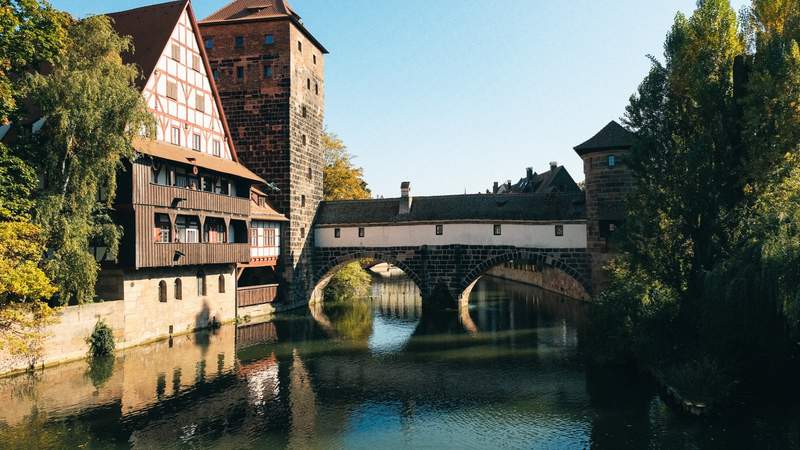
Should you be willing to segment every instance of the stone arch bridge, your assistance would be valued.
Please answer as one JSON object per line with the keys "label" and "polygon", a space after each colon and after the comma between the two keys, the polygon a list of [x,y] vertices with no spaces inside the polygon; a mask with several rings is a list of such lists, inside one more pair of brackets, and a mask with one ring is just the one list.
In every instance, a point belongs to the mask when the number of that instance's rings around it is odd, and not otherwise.
{"label": "stone arch bridge", "polygon": [[584,198],[582,194],[550,194],[462,195],[411,198],[408,183],[403,183],[400,198],[351,201],[322,202],[315,225],[310,286],[312,300],[319,299],[323,288],[340,267],[350,261],[366,259],[390,263],[404,271],[419,287],[424,301],[432,299],[453,300],[466,298],[472,286],[487,270],[510,261],[523,261],[536,267],[537,271],[547,268],[563,273],[580,285],[587,294],[592,293],[591,258],[587,250],[586,221],[584,214]]}

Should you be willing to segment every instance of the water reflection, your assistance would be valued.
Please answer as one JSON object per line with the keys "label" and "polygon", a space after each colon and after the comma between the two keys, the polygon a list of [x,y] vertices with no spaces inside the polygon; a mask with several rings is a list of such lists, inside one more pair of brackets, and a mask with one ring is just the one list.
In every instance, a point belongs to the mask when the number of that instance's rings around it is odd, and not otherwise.
{"label": "water reflection", "polygon": [[0,395],[7,403],[0,411],[0,448],[385,448],[408,447],[445,448],[632,448],[655,447],[704,448],[797,447],[799,422],[795,409],[759,413],[739,421],[694,423],[674,418],[659,400],[648,383],[632,374],[585,367],[580,354],[582,304],[529,287],[490,279],[481,280],[461,311],[424,312],[414,283],[401,279],[378,279],[366,314],[361,305],[349,310],[329,305],[266,322],[224,326],[213,333],[181,337],[125,351],[112,365],[93,374],[83,362],[46,369],[35,376],[0,379]]}

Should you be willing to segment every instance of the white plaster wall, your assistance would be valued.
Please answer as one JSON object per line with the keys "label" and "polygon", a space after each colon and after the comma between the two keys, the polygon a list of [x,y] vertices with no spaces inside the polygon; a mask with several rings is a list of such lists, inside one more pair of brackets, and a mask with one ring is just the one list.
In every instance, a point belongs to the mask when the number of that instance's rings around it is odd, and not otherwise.
{"label": "white plaster wall", "polygon": [[358,238],[358,227],[340,227],[340,238],[335,238],[334,232],[335,228],[319,227],[315,229],[315,242],[317,247],[383,247],[437,245],[501,245],[543,248],[586,248],[586,225],[582,223],[563,224],[564,236],[555,236],[555,224],[526,224],[502,223],[502,233],[498,236],[493,235],[493,223],[457,223],[443,224],[443,235],[435,235],[435,224],[430,224],[366,226],[364,238]]}

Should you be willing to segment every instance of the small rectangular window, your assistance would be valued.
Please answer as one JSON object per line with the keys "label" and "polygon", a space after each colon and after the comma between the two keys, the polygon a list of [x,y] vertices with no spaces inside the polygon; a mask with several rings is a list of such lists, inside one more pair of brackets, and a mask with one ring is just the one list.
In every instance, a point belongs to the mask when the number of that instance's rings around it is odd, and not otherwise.
{"label": "small rectangular window", "polygon": [[213,143],[213,155],[218,157],[221,156],[221,144],[219,140],[214,140]]}
{"label": "small rectangular window", "polygon": [[219,81],[220,79],[220,72],[218,69],[214,69],[212,73],[213,78],[215,81]]}
{"label": "small rectangular window", "polygon": [[615,155],[609,155],[608,158],[608,167],[613,167],[617,164],[616,163]]}
{"label": "small rectangular window", "polygon": [[204,95],[200,94],[196,94],[195,99],[195,109],[198,111],[203,112],[205,108],[205,100]]}
{"label": "small rectangular window", "polygon": [[236,73],[237,79],[242,80],[244,77],[244,67],[240,66],[236,68]]}
{"label": "small rectangular window", "polygon": [[306,227],[302,227],[301,230],[301,238],[305,238],[306,235],[305,228]]}
{"label": "small rectangular window", "polygon": [[341,229],[339,228],[335,228],[334,231],[334,238],[338,238],[337,239],[341,237]]}
{"label": "small rectangular window", "polygon": [[192,69],[199,72],[200,70],[200,57],[197,55],[193,55],[192,58]]}
{"label": "small rectangular window", "polygon": [[166,96],[171,99],[176,100],[177,100],[178,96],[178,87],[176,82],[168,81],[167,80],[166,89]]}
{"label": "small rectangular window", "polygon": [[307,137],[304,133],[302,136],[301,134],[301,141],[302,145],[306,145],[307,143]]}
{"label": "small rectangular window", "polygon": [[172,127],[171,128],[171,143],[174,145],[180,145],[180,128],[175,126],[174,126]]}
{"label": "small rectangular window", "polygon": [[170,220],[168,215],[164,214],[155,214],[155,224],[154,237],[155,242],[162,243],[167,243],[171,242],[171,225]]}
{"label": "small rectangular window", "polygon": [[501,235],[502,230],[500,224],[494,224],[493,227],[493,233],[496,237],[497,236]]}
{"label": "small rectangular window", "polygon": [[358,230],[358,237],[363,238],[365,235],[365,228],[363,227],[359,227]]}
{"label": "small rectangular window", "polygon": [[171,49],[171,58],[176,61],[180,62],[180,48],[178,44],[173,43]]}
{"label": "small rectangular window", "polygon": [[438,223],[435,227],[435,234],[438,235],[443,235],[443,225],[439,224]]}
{"label": "small rectangular window", "polygon": [[555,236],[564,236],[564,226],[562,225],[555,225]]}
{"label": "small rectangular window", "polygon": [[316,55],[312,55],[312,58],[313,64],[317,65],[316,64]]}
{"label": "small rectangular window", "polygon": [[263,78],[267,79],[272,77],[272,67],[268,65],[264,65],[266,66],[263,66]]}
{"label": "small rectangular window", "polygon": [[270,45],[274,44],[274,36],[271,34],[266,34],[264,38],[264,44],[266,45]]}
{"label": "small rectangular window", "polygon": [[301,114],[303,118],[306,118],[307,116],[307,110],[306,106],[302,106],[301,109]]}
{"label": "small rectangular window", "polygon": [[309,167],[308,170],[307,175],[307,177],[310,181],[313,177],[313,171],[311,167]]}
{"label": "small rectangular window", "polygon": [[214,42],[213,38],[206,38],[205,41],[205,48],[208,49],[213,49],[214,47]]}
{"label": "small rectangular window", "polygon": [[302,52],[302,42],[300,41],[298,41],[297,44],[298,51]]}
{"label": "small rectangular window", "polygon": [[306,197],[305,195],[301,195],[301,207],[305,207],[306,205]]}
{"label": "small rectangular window", "polygon": [[200,134],[194,133],[196,134],[193,134],[192,146],[193,150],[197,151],[201,151],[201,138]]}
{"label": "small rectangular window", "polygon": [[234,45],[235,43],[235,48],[243,48],[244,46],[244,37],[242,36],[237,36],[236,35]]}
{"label": "small rectangular window", "polygon": [[311,87],[311,83],[310,79],[307,79],[307,89],[309,89],[310,91]]}
{"label": "small rectangular window", "polygon": [[317,95],[319,94],[319,90],[318,83],[315,82],[314,88],[316,96]]}

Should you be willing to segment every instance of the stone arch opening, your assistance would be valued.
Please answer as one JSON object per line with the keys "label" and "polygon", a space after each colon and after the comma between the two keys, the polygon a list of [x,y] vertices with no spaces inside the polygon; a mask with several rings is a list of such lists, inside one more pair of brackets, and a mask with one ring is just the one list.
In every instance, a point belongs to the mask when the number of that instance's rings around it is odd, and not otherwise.
{"label": "stone arch opening", "polygon": [[310,304],[323,301],[323,293],[325,288],[331,280],[334,275],[346,265],[354,261],[368,261],[370,266],[380,263],[387,263],[399,269],[423,292],[421,279],[414,270],[402,261],[392,256],[378,252],[366,251],[350,253],[331,260],[317,271],[314,276],[312,293],[309,299]]}
{"label": "stone arch opening", "polygon": [[579,270],[555,256],[533,251],[519,250],[493,256],[481,262],[466,273],[457,288],[459,303],[466,303],[473,288],[480,278],[488,273],[504,278],[536,285],[544,289],[581,300],[589,300],[591,290],[589,281]]}

